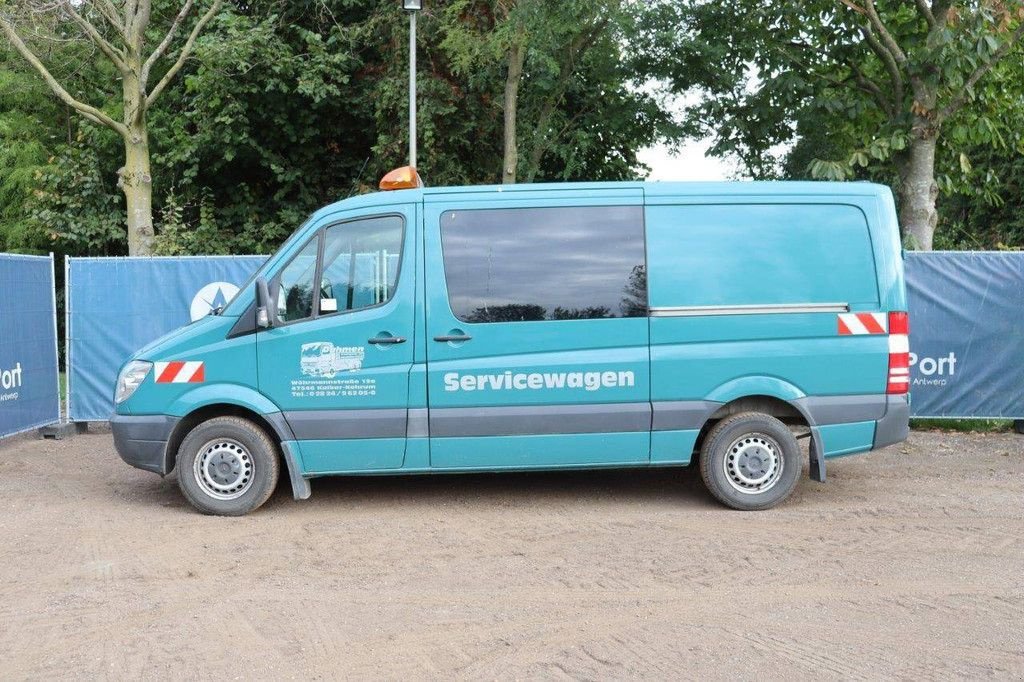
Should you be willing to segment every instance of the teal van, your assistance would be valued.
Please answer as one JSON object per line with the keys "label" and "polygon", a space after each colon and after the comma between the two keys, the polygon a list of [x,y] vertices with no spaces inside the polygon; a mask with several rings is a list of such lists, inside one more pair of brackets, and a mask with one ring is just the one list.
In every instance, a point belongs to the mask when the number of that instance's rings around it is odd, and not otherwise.
{"label": "teal van", "polygon": [[684,466],[696,463],[711,495],[736,510],[771,508],[791,495],[807,458],[810,478],[824,482],[828,458],[879,449],[908,437],[908,323],[901,248],[892,195],[887,187],[863,183],[578,183],[489,187],[421,188],[412,169],[401,169],[405,178],[389,185],[411,187],[350,198],[320,210],[301,226],[222,310],[141,348],[119,373],[111,424],[118,453],[131,465],[163,475],[175,469],[183,494],[204,513],[241,515],[264,504],[285,472],[296,500],[310,497],[310,480],[325,476]]}

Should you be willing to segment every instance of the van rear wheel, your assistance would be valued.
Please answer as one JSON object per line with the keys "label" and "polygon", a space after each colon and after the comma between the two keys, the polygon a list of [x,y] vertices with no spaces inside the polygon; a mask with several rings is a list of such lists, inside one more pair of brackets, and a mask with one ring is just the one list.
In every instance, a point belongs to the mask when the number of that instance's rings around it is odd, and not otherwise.
{"label": "van rear wheel", "polygon": [[748,511],[768,509],[785,500],[794,490],[802,468],[802,460],[796,439],[788,427],[776,418],[763,413],[749,412],[727,417],[713,427],[705,439],[700,456],[700,469],[705,485],[714,497],[731,508]]}
{"label": "van rear wheel", "polygon": [[238,417],[218,417],[200,423],[186,436],[178,451],[177,466],[179,486],[187,500],[199,511],[206,514],[233,516],[243,515],[262,506],[274,491],[279,477],[279,459],[276,445],[263,430],[248,420]]}

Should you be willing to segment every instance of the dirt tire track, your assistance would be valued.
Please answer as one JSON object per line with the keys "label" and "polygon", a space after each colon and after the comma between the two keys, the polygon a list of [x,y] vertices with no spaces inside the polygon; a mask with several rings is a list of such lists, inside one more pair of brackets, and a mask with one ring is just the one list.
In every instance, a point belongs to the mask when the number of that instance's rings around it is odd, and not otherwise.
{"label": "dirt tire track", "polygon": [[175,482],[129,468],[117,458],[108,433],[98,432],[58,443],[19,437],[0,445],[0,679],[99,678],[417,678],[700,679],[1024,678],[1024,437],[1011,434],[914,433],[908,443],[869,455],[830,461],[825,486],[802,479],[792,499],[778,509],[752,514],[724,510],[702,489],[697,470],[671,470],[316,480],[311,501],[296,504],[283,488],[256,514],[235,519],[200,516],[184,504]]}

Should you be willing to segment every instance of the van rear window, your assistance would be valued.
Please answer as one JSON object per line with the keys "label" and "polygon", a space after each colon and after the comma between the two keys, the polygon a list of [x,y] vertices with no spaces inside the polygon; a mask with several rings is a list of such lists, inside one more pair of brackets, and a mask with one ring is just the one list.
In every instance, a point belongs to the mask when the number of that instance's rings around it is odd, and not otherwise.
{"label": "van rear window", "polygon": [[648,206],[646,211],[650,280],[650,304],[652,308],[696,306],[819,303],[878,303],[877,279],[868,227],[864,214],[855,206],[815,204],[786,205],[770,204],[704,205]]}
{"label": "van rear window", "polygon": [[598,206],[468,210],[448,211],[440,216],[444,267],[451,310],[460,321],[478,323],[606,318],[644,316],[647,311],[643,209],[638,206]]}

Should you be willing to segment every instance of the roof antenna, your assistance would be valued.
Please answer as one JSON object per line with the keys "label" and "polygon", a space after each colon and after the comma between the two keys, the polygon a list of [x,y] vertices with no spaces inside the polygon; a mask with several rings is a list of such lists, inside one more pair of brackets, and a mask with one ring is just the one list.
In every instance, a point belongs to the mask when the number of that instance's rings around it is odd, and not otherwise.
{"label": "roof antenna", "polygon": [[364,161],[354,180],[352,189],[345,199],[349,198],[355,194],[358,190],[359,185],[359,181],[368,163],[370,156],[368,156]]}

